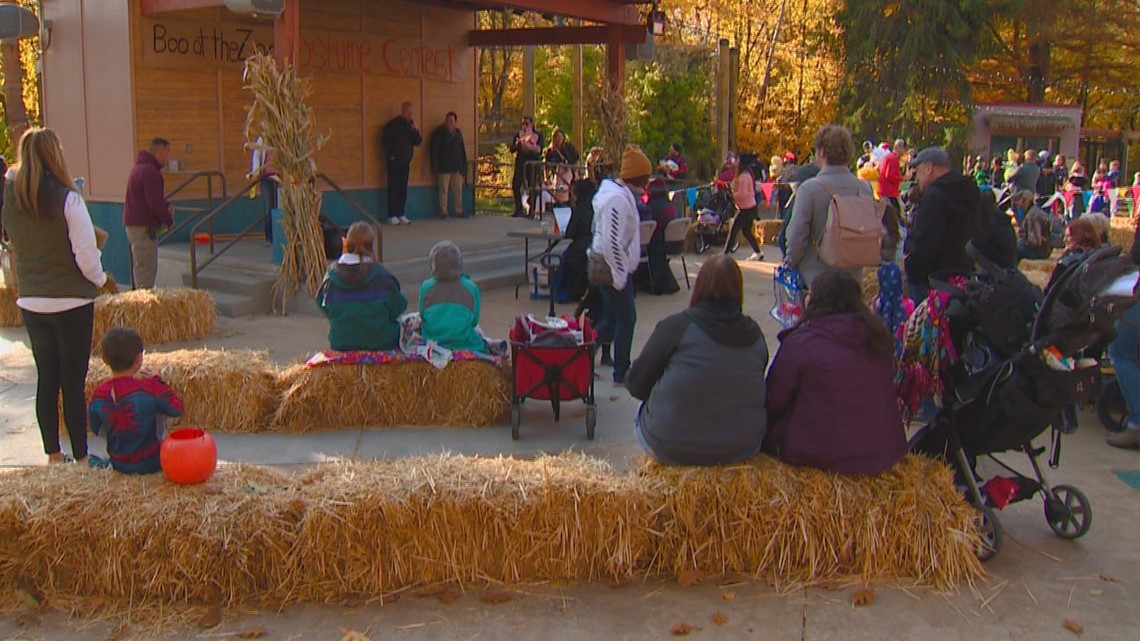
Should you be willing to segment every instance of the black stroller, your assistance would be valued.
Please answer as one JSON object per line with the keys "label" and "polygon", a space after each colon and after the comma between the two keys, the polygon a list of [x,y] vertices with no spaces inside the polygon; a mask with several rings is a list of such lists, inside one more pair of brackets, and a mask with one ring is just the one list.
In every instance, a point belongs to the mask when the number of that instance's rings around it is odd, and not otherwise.
{"label": "black stroller", "polygon": [[[942,408],[936,420],[912,439],[912,450],[944,459],[955,469],[958,482],[967,488],[968,498],[977,510],[982,543],[976,553],[984,561],[994,558],[1001,546],[1004,533],[993,507],[1042,496],[1046,521],[1057,536],[1075,540],[1088,532],[1092,522],[1091,504],[1081,490],[1069,485],[1050,486],[1038,460],[1047,448],[1033,445],[1032,440],[1051,426],[1060,426],[1060,410],[1066,404],[1091,401],[1098,392],[1100,373],[1095,359],[1077,359],[1080,350],[1112,337],[1113,323],[1137,298],[1101,295],[1105,286],[1132,268],[1118,247],[1110,246],[1091,252],[1058,276],[1043,294],[1018,271],[999,267],[970,245],[966,249],[982,269],[951,286],[947,273],[931,276],[931,286],[951,294],[945,311],[951,340],[960,357],[945,374]],[[1013,476],[1001,480],[1003,502],[979,488],[975,457],[985,455]],[[1026,453],[1034,473],[1031,479],[991,456],[1008,450]],[[1058,467],[1060,458],[1060,433],[1053,427],[1051,466]]]}
{"label": "black stroller", "polygon": [[[707,186],[708,190],[703,196],[699,196],[695,210],[696,226],[694,232],[695,251],[699,254],[703,253],[710,247],[723,247],[732,226],[732,221],[737,213],[731,190],[724,188],[718,188],[714,185]],[[738,233],[729,249],[736,251],[740,244],[740,236]]]}

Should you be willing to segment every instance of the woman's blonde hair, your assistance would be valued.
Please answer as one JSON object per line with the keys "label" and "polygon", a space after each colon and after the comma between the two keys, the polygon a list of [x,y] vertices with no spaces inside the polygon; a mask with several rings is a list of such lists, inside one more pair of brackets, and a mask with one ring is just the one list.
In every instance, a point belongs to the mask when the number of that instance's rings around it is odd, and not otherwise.
{"label": "woman's blonde hair", "polygon": [[71,190],[76,190],[66,166],[60,141],[55,131],[49,128],[29,128],[19,140],[16,172],[13,182],[16,201],[22,210],[30,212],[37,218],[46,219],[54,213],[41,207],[40,197],[42,181],[49,176],[54,178]]}
{"label": "woman's blonde hair", "polygon": [[349,228],[345,236],[343,248],[345,252],[359,255],[362,257],[375,258],[375,232],[371,224],[363,221],[359,221],[352,224]]}

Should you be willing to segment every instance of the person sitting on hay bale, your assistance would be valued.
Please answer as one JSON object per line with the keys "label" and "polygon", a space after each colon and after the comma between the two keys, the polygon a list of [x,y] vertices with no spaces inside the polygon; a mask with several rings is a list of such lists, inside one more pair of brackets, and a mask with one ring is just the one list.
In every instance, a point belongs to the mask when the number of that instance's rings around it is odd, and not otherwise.
{"label": "person sitting on hay bale", "polygon": [[[714,256],[703,264],[693,287],[690,307],[661,321],[628,371],[627,388],[632,396],[643,401],[635,418],[635,432],[644,450],[658,462],[669,465],[715,465],[746,461],[759,453],[767,425],[763,374],[769,356],[764,335],[755,321],[742,313],[743,280],[740,268],[731,256]],[[700,390],[700,401],[694,401],[693,390]],[[717,385],[707,384],[715,376]]]}
{"label": "person sitting on hay bale", "polygon": [[[144,344],[138,332],[129,328],[117,327],[108,331],[101,339],[102,359],[112,371],[112,377],[97,386],[93,393],[89,413],[91,430],[97,437],[101,431],[105,432],[110,465],[118,472],[132,474],[146,474],[160,472],[160,447],[163,434],[163,423],[160,416],[179,417],[184,411],[182,402],[172,389],[157,375],[142,370]],[[93,467],[105,467],[108,462],[92,454],[89,458]]]}
{"label": "person sitting on hay bale", "polygon": [[376,351],[398,349],[401,330],[396,319],[407,309],[407,301],[395,276],[374,260],[375,233],[371,225],[359,220],[350,227],[344,241],[344,253],[330,268],[317,294],[317,305],[330,321],[329,337],[330,349],[341,351]]}
{"label": "person sitting on hay bale", "polygon": [[840,474],[878,474],[887,470],[906,455],[905,435],[896,397],[894,361],[895,342],[884,324],[863,302],[859,283],[849,272],[827,269],[816,279],[801,322],[780,334],[781,345],[766,378],[769,428],[764,444],[765,451],[790,464],[808,466]]}
{"label": "person sitting on hay bale", "polygon": [[1102,213],[1084,213],[1079,218],[1088,220],[1094,227],[1100,239],[1100,244],[1105,244],[1109,242],[1111,229],[1111,223],[1108,217]]}
{"label": "person sitting on hay bale", "polygon": [[429,253],[429,261],[432,275],[421,284],[419,300],[420,315],[422,319],[421,334],[426,341],[433,341],[447,349],[487,352],[487,344],[478,330],[481,305],[480,289],[463,271],[463,258],[459,247],[450,241],[441,241],[433,246]]}

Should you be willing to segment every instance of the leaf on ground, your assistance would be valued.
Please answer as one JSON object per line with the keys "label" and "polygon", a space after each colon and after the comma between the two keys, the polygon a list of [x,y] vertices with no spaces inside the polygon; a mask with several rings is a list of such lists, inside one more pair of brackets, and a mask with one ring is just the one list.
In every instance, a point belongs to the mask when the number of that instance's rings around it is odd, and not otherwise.
{"label": "leaf on ground", "polygon": [[676,582],[682,587],[689,587],[697,584],[701,582],[703,578],[703,573],[698,570],[688,569],[690,570],[683,570],[679,575]]}
{"label": "leaf on ground", "polygon": [[852,604],[857,607],[862,606],[868,606],[874,603],[874,591],[869,588],[861,588],[854,593],[852,597]]}
{"label": "leaf on ground", "polygon": [[508,590],[498,588],[488,587],[481,596],[479,600],[485,603],[495,605],[507,602],[514,598],[514,593]]}
{"label": "leaf on ground", "polygon": [[233,636],[233,638],[240,639],[255,639],[264,637],[267,633],[265,626],[257,626],[255,627],[249,628],[236,632]]}
{"label": "leaf on ground", "polygon": [[620,398],[619,396],[615,395],[611,395],[608,399],[612,402],[616,402],[621,399]]}
{"label": "leaf on ground", "polygon": [[728,591],[724,591],[721,595],[722,600],[727,601],[732,601],[736,599],[737,595],[736,591],[729,590]]}
{"label": "leaf on ground", "polygon": [[1119,583],[1119,578],[1113,575],[1101,573],[1098,578],[1102,581],[1113,583]]}
{"label": "leaf on ground", "polygon": [[442,603],[446,605],[454,602],[460,598],[461,594],[457,589],[452,586],[447,586],[439,591],[431,594],[428,596],[434,596]]}
{"label": "leaf on ground", "polygon": [[207,629],[216,627],[222,623],[222,610],[216,607],[209,610],[198,620],[197,625],[198,627]]}
{"label": "leaf on ground", "polygon": [[1088,594],[1095,596],[1099,596],[1103,595],[1104,591],[1100,589],[1090,589]]}
{"label": "leaf on ground", "polygon": [[729,618],[724,614],[720,612],[715,612],[711,617],[711,621],[716,625],[720,626],[726,624]]}
{"label": "leaf on ground", "polygon": [[34,613],[30,612],[23,612],[15,618],[15,622],[19,627],[26,628],[37,627],[42,624],[40,617]]}
{"label": "leaf on ground", "polygon": [[339,641],[370,641],[370,639],[362,633],[348,628],[342,628],[343,635]]}
{"label": "leaf on ground", "polygon": [[1083,633],[1083,626],[1071,619],[1065,619],[1062,624],[1064,628],[1079,636]]}
{"label": "leaf on ground", "polygon": [[670,629],[671,634],[678,636],[685,636],[690,634],[693,632],[701,630],[700,627],[690,625],[682,622],[674,624]]}

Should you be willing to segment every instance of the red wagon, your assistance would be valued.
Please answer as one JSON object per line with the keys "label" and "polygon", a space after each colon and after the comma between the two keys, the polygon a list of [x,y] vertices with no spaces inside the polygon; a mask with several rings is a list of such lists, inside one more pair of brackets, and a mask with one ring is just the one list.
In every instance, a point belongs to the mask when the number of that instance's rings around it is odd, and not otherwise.
{"label": "red wagon", "polygon": [[588,439],[594,439],[596,420],[596,406],[594,392],[594,358],[596,346],[596,333],[586,320],[583,325],[580,339],[577,333],[566,330],[547,328],[528,318],[518,318],[510,333],[511,344],[513,393],[510,414],[513,439],[518,439],[521,420],[521,405],[527,399],[550,400],[556,423],[560,418],[560,406],[562,401],[584,400],[586,407],[586,434]]}

